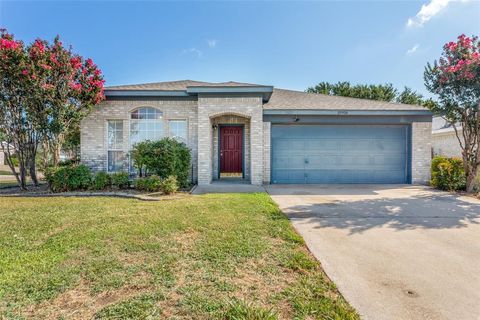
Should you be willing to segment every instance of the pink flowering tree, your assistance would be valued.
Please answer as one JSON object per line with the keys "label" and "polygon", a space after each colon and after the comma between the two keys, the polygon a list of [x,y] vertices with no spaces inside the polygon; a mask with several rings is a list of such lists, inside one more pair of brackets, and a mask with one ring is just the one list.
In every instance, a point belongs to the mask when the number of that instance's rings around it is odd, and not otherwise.
{"label": "pink flowering tree", "polygon": [[59,160],[60,151],[66,137],[70,131],[78,127],[79,122],[86,116],[93,106],[99,103],[104,98],[103,91],[104,82],[101,72],[91,59],[84,59],[80,56],[72,52],[71,48],[65,48],[57,36],[52,43],[38,39],[31,44],[26,46],[4,30],[0,34],[0,70],[2,77],[2,82],[0,90],[0,130],[6,138],[14,147],[17,154],[29,149],[24,161],[19,161],[19,172],[16,172],[12,162],[11,168],[21,187],[25,188],[25,173],[29,173],[34,183],[37,183],[35,161],[38,147],[41,145],[48,156],[50,164],[56,165]]}
{"label": "pink flowering tree", "polygon": [[473,191],[476,176],[480,166],[480,42],[477,36],[468,37],[460,34],[456,42],[450,42],[444,45],[442,54],[439,60],[427,65],[424,74],[425,84],[428,90],[439,97],[439,104],[431,106],[432,111],[443,116],[446,120],[455,129],[456,135],[461,146],[468,192]]}

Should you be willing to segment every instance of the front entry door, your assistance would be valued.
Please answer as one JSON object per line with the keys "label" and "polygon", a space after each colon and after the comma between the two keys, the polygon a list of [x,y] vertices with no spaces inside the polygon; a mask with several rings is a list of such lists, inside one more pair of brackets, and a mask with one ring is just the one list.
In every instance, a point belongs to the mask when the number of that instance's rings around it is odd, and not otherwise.
{"label": "front entry door", "polygon": [[223,177],[227,176],[242,177],[243,171],[243,126],[220,126],[220,176]]}

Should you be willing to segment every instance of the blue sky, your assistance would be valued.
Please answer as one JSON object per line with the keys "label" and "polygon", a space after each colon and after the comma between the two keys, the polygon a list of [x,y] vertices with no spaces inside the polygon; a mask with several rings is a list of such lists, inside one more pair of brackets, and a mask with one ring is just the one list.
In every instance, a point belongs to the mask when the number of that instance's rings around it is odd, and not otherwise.
{"label": "blue sky", "polygon": [[443,43],[454,40],[460,33],[480,35],[480,2],[471,0],[376,1],[260,2],[143,2],[107,1],[99,2],[75,1],[32,2],[0,0],[0,26],[6,28],[18,38],[28,42],[38,37],[52,39],[57,34],[78,53],[93,58],[103,71],[108,85],[188,79],[218,82],[231,80],[272,85],[276,87],[303,90],[321,81],[333,82],[346,80],[356,83],[392,83],[398,87],[408,86],[425,94],[423,82],[423,69],[426,63],[439,57]]}

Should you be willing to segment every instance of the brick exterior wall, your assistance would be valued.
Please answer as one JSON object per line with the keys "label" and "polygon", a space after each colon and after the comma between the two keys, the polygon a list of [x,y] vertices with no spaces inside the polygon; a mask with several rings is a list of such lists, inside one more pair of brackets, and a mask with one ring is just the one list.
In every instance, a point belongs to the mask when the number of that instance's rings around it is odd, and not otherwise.
{"label": "brick exterior wall", "polygon": [[244,118],[249,119],[251,135],[245,136],[245,140],[249,139],[250,149],[250,158],[249,162],[250,182],[256,185],[262,184],[263,180],[263,105],[261,96],[225,96],[205,95],[199,94],[198,105],[198,184],[202,185],[211,183],[214,175],[214,144],[212,124],[214,119],[226,115],[233,115]]}
{"label": "brick exterior wall", "polygon": [[110,120],[119,120],[123,121],[123,139],[122,150],[124,153],[123,170],[128,170],[129,166],[128,155],[130,148],[130,113],[134,110],[140,107],[153,107],[163,112],[163,133],[168,136],[168,120],[181,119],[187,120],[188,126],[188,145],[192,153],[193,182],[197,180],[197,104],[195,100],[189,99],[178,98],[147,100],[128,100],[126,97],[125,100],[113,100],[105,101],[98,105],[94,109],[81,123],[81,161],[88,166],[94,171],[107,171],[107,122]]}
{"label": "brick exterior wall", "polygon": [[[123,120],[123,143],[121,148],[124,153],[123,169],[128,170],[129,166],[128,153],[130,149],[130,113],[140,107],[153,107],[163,112],[163,125],[164,135],[168,134],[168,120],[179,119],[187,119],[188,127],[188,145],[192,153],[192,180],[201,184],[208,184],[218,177],[218,129],[212,129],[213,124],[244,124],[245,148],[244,160],[245,178],[253,184],[270,183],[271,170],[270,157],[270,148],[271,122],[263,122],[263,104],[261,95],[230,96],[209,94],[199,94],[197,98],[150,98],[136,99],[128,98],[105,101],[94,109],[81,123],[81,160],[94,171],[107,170],[107,120]],[[412,127],[412,182],[416,184],[427,184],[430,178],[431,146],[431,122],[413,122]]]}
{"label": "brick exterior wall", "polygon": [[432,145],[431,133],[432,131],[432,126],[431,122],[414,122],[412,125],[412,184],[428,184],[430,180],[431,149]]}
{"label": "brick exterior wall", "polygon": [[213,132],[213,164],[213,174],[212,179],[217,181],[219,174],[219,161],[218,157],[219,151],[219,125],[232,124],[243,124],[244,144],[244,152],[243,156],[244,168],[244,176],[246,180],[250,180],[250,120],[251,119],[234,115],[225,115],[217,117],[211,119],[212,125],[216,125],[218,127]]}
{"label": "brick exterior wall", "polygon": [[433,151],[434,155],[440,155],[450,157],[462,157],[462,151],[458,140],[454,131],[447,131],[449,132],[437,133],[432,133],[432,141]]}

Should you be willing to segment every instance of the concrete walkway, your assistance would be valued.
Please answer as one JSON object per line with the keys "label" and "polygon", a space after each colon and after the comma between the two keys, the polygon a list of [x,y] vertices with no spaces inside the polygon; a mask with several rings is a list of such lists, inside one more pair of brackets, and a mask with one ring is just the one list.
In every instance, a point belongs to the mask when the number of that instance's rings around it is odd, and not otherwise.
{"label": "concrete walkway", "polygon": [[290,218],[294,226],[304,238],[309,248],[320,261],[324,269],[336,284],[341,292],[364,319],[449,319],[480,320],[480,201],[465,197],[458,197],[424,187],[410,186],[341,185],[317,186],[272,185],[267,188],[273,199]]}
{"label": "concrete walkway", "polygon": [[231,180],[225,179],[227,180],[223,180],[215,181],[208,185],[197,185],[191,193],[196,195],[210,193],[250,193],[265,192],[265,188],[262,186],[258,186],[252,185],[242,180]]}

